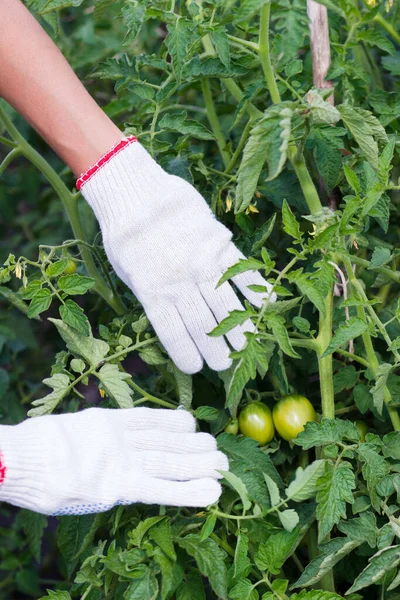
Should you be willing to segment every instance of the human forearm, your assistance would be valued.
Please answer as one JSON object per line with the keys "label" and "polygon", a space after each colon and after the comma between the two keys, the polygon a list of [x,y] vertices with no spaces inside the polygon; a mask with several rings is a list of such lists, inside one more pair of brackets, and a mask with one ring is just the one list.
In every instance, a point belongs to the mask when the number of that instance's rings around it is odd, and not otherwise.
{"label": "human forearm", "polygon": [[121,139],[122,134],[96,103],[76,76],[66,60],[50,38],[35,19],[19,0],[1,0],[0,5],[0,95],[19,112],[28,121],[71,168],[74,173],[78,175],[96,161],[100,156]]}

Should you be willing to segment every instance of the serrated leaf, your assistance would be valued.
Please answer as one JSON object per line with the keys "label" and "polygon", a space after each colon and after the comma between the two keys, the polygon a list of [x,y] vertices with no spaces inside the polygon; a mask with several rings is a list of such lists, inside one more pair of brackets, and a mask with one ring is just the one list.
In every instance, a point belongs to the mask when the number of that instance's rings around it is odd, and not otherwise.
{"label": "serrated leaf", "polygon": [[326,310],[324,300],[319,288],[310,278],[308,274],[300,274],[293,277],[292,274],[289,274],[288,279],[296,284],[301,294],[306,296],[315,307],[320,311],[324,317],[326,313]]}
{"label": "serrated leaf", "polygon": [[184,135],[188,135],[197,139],[206,140],[214,139],[214,136],[207,128],[197,121],[188,119],[186,110],[179,113],[166,113],[159,122],[158,124],[161,129],[176,131]]}
{"label": "serrated leaf", "polygon": [[273,345],[265,345],[258,341],[254,334],[246,332],[247,344],[242,350],[233,354],[233,358],[238,358],[239,360],[233,372],[232,377],[229,383],[226,404],[226,409],[234,404],[241,395],[245,386],[250,379],[255,379],[257,372],[257,366],[259,365],[266,370],[268,369],[268,363],[273,351]]}
{"label": "serrated leaf", "polygon": [[215,421],[219,416],[221,412],[217,409],[213,407],[209,406],[200,406],[195,410],[194,414],[196,418],[196,419],[203,420],[209,422]]}
{"label": "serrated leaf", "polygon": [[265,474],[269,475],[277,484],[282,489],[282,482],[280,477],[268,454],[262,451],[258,446],[257,442],[249,438],[242,436],[237,437],[226,433],[223,433],[218,436],[218,448],[228,456],[230,472],[233,473],[243,481],[249,493],[250,499],[263,506],[270,507],[270,501],[265,482]]}
{"label": "serrated leaf", "polygon": [[295,479],[290,484],[286,490],[286,497],[290,500],[297,502],[301,502],[313,498],[316,494],[318,489],[317,484],[318,479],[323,475],[325,468],[326,460],[316,460],[304,469],[301,466],[296,469]]}
{"label": "serrated leaf", "polygon": [[46,269],[46,274],[50,277],[55,277],[61,275],[64,271],[67,266],[68,262],[68,260],[69,259],[65,258],[60,260],[49,265]]}
{"label": "serrated leaf", "polygon": [[366,481],[372,505],[378,513],[380,511],[380,500],[377,495],[376,486],[389,472],[389,466],[385,460],[377,451],[375,444],[369,442],[365,442],[359,446],[357,451],[359,459],[363,464],[362,471],[363,476]]}
{"label": "serrated leaf", "polygon": [[229,598],[233,600],[259,600],[259,595],[257,589],[254,589],[252,582],[248,579],[242,579],[235,584],[229,591]]}
{"label": "serrated leaf", "polygon": [[334,384],[334,392],[338,393],[346,389],[350,389],[354,387],[358,381],[359,373],[353,365],[347,365],[334,374],[333,380]]}
{"label": "serrated leaf", "polygon": [[334,105],[326,101],[316,89],[312,89],[306,95],[309,105],[312,119],[315,124],[326,124],[330,125],[335,124],[340,120],[341,116],[339,112]]}
{"label": "serrated leaf", "polygon": [[364,333],[368,329],[368,325],[360,317],[351,317],[346,323],[339,326],[335,332],[330,343],[321,356],[324,357],[335,352],[335,350],[346,344],[351,340],[356,338]]}
{"label": "serrated leaf", "polygon": [[[377,523],[375,514],[368,512],[364,512],[358,517],[353,519],[340,521],[337,527],[343,533],[352,540],[358,540],[362,542],[366,541],[371,548],[376,547],[377,533]],[[368,501],[368,507],[371,505]],[[354,504],[353,506],[353,512],[354,510]]]}
{"label": "serrated leaf", "polygon": [[208,335],[212,337],[216,337],[224,335],[238,325],[244,324],[249,318],[255,314],[253,310],[234,310],[230,311],[229,315],[222,320]]}
{"label": "serrated leaf", "polygon": [[293,584],[292,588],[313,586],[316,583],[341,560],[356,548],[362,544],[362,540],[352,540],[346,537],[333,539],[319,547],[319,555],[308,564],[299,579]]}
{"label": "serrated leaf", "polygon": [[91,333],[91,329],[90,324],[82,308],[73,301],[71,299],[67,299],[64,304],[60,306],[59,311],[63,322],[79,331],[83,335],[88,337]]}
{"label": "serrated leaf", "polygon": [[29,308],[27,314],[28,318],[34,318],[43,312],[49,309],[52,299],[52,294],[48,288],[41,288],[34,294],[30,303]]}
{"label": "serrated leaf", "polygon": [[225,562],[226,554],[217,544],[213,539],[208,538],[200,542],[200,536],[197,534],[191,534],[176,541],[188,554],[194,558],[201,573],[208,579],[211,586],[217,596],[223,600],[227,600],[227,572]]}
{"label": "serrated leaf", "polygon": [[172,364],[172,368],[177,385],[178,389],[178,394],[180,403],[185,409],[190,410],[192,405],[193,395],[193,385],[192,376],[182,372],[178,368],[173,362]]}
{"label": "serrated leaf", "polygon": [[271,0],[241,0],[240,6],[235,16],[235,22],[240,23],[244,21],[249,21],[254,15],[260,11],[263,5],[267,4]]}
{"label": "serrated leaf", "polygon": [[30,552],[35,559],[37,563],[40,563],[42,541],[45,529],[47,526],[48,520],[46,516],[41,514],[30,511],[30,510],[23,509],[19,512],[18,521],[21,525],[29,545]]}
{"label": "serrated leaf", "polygon": [[32,299],[33,297],[36,293],[41,287],[43,282],[40,280],[33,280],[25,287],[27,288],[21,288],[20,291],[21,295],[23,299]]}
{"label": "serrated leaf", "polygon": [[398,566],[400,562],[400,546],[392,546],[387,548],[382,549],[369,559],[369,564],[356,579],[354,583],[346,593],[348,595],[375,583],[379,581],[384,575],[388,571]]}
{"label": "serrated leaf", "polygon": [[378,31],[371,28],[359,30],[357,34],[357,39],[364,41],[367,45],[371,46],[375,46],[383,50],[389,54],[394,55],[396,54],[396,50],[394,46],[390,40],[384,35]]}
{"label": "serrated leaf", "polygon": [[58,289],[64,292],[69,295],[79,295],[84,294],[94,285],[95,281],[94,279],[75,273],[76,274],[62,276],[58,279],[57,283]]}
{"label": "serrated leaf", "polygon": [[391,259],[391,252],[389,248],[385,247],[381,247],[377,246],[379,247],[375,247],[368,267],[369,270],[378,268],[388,263]]}
{"label": "serrated leaf", "polygon": [[250,258],[244,259],[240,258],[239,261],[230,267],[228,269],[220,279],[218,282],[217,287],[221,285],[226,281],[239,274],[250,270],[255,271],[265,268],[264,263],[254,258]]}
{"label": "serrated leaf", "polygon": [[289,235],[299,242],[302,240],[303,235],[300,229],[299,224],[286,200],[283,200],[282,207],[282,218],[284,231]]}
{"label": "serrated leaf", "polygon": [[104,341],[96,339],[91,335],[85,336],[62,321],[57,319],[49,318],[49,321],[53,322],[57,328],[59,333],[65,342],[71,353],[81,356],[92,366],[97,366],[105,357],[109,351],[109,345]]}
{"label": "serrated leaf", "polygon": [[307,333],[310,331],[311,325],[309,321],[303,317],[295,316],[292,320],[293,323],[298,330],[303,333]]}
{"label": "serrated leaf", "polygon": [[291,129],[291,120],[292,112],[286,104],[272,106],[265,112],[263,117],[253,128],[244,150],[238,173],[238,182],[236,191],[235,208],[236,213],[244,211],[249,205],[257,188],[257,184],[265,162],[267,162],[269,174],[267,181],[272,181],[280,174],[286,162]]}
{"label": "serrated leaf", "polygon": [[299,517],[297,513],[294,509],[288,509],[283,511],[278,512],[278,517],[284,529],[289,532],[292,532],[297,526],[299,522]]}
{"label": "serrated leaf", "polygon": [[346,165],[343,166],[343,167],[346,179],[348,183],[351,187],[357,196],[361,193],[361,184],[355,172],[352,170]]}
{"label": "serrated leaf", "polygon": [[267,486],[269,494],[271,505],[271,506],[275,506],[279,503],[281,499],[280,496],[280,492],[278,487],[274,480],[270,477],[268,475],[264,474],[264,476]]}
{"label": "serrated leaf", "polygon": [[249,573],[251,569],[251,562],[248,556],[249,541],[247,535],[240,530],[237,536],[234,557],[234,570],[233,575],[235,579],[242,577],[246,577]]}
{"label": "serrated leaf", "polygon": [[348,105],[339,105],[338,109],[341,115],[343,121],[362,151],[369,163],[376,169],[378,169],[378,159],[379,153],[377,143],[374,138],[373,131],[363,116],[355,108]]}
{"label": "serrated leaf", "polygon": [[299,527],[290,532],[285,530],[270,536],[266,542],[261,542],[255,557],[255,562],[258,568],[264,571],[268,571],[275,575],[279,574],[281,568],[293,551],[296,546],[299,534]]}
{"label": "serrated leaf", "polygon": [[287,355],[293,358],[301,358],[299,354],[294,350],[289,339],[288,333],[285,324],[285,319],[279,315],[272,313],[266,313],[265,319],[268,327],[271,328],[273,334],[282,351]]}
{"label": "serrated leaf", "polygon": [[152,346],[147,346],[140,349],[138,353],[141,359],[146,363],[150,365],[155,365],[164,364],[168,362],[168,357],[163,354],[157,345],[150,345]]}
{"label": "serrated leaf", "polygon": [[215,50],[219,58],[224,65],[224,66],[229,67],[230,63],[230,55],[229,42],[227,34],[225,27],[218,27],[211,32],[211,38],[214,45]]}
{"label": "serrated leaf", "polygon": [[42,398],[33,401],[32,405],[36,407],[28,411],[28,417],[34,417],[52,413],[57,406],[70,390],[70,381],[67,375],[61,373],[57,373],[51,377],[43,380],[44,384],[53,389],[53,392]]}
{"label": "serrated leaf", "polygon": [[322,446],[335,443],[339,443],[345,440],[356,443],[360,440],[358,428],[352,422],[339,419],[331,419],[323,418],[320,423],[311,421],[305,424],[304,429],[293,441],[293,443],[300,446],[304,449],[308,449],[314,447]]}
{"label": "serrated leaf", "polygon": [[373,403],[379,415],[381,415],[383,411],[384,399],[385,390],[388,378],[392,370],[393,366],[388,363],[383,363],[379,365],[376,375],[376,381],[374,386],[372,387],[371,392],[373,399]]}
{"label": "serrated leaf", "polygon": [[96,375],[101,382],[108,395],[114,399],[120,408],[129,408],[133,407],[132,395],[132,391],[126,381],[131,378],[130,374],[119,370],[117,364],[105,363],[100,370],[96,372]]}
{"label": "serrated leaf", "polygon": [[198,38],[195,29],[195,25],[190,21],[181,18],[177,18],[176,22],[167,25],[168,34],[164,42],[172,58],[173,67],[178,80],[179,82],[183,64],[187,61],[188,55],[188,47]]}
{"label": "serrated leaf", "polygon": [[222,471],[219,471],[228,482],[238,494],[241,500],[243,505],[243,509],[247,512],[251,506],[251,502],[248,495],[248,492],[245,485],[241,479],[232,472],[220,470]]}
{"label": "serrated leaf", "polygon": [[346,517],[346,503],[353,503],[354,499],[353,494],[353,490],[356,486],[354,473],[351,464],[345,461],[335,465],[329,462],[326,463],[325,472],[319,479],[317,483],[317,508],[316,513],[318,521],[318,539],[320,543],[331,530],[341,519]]}

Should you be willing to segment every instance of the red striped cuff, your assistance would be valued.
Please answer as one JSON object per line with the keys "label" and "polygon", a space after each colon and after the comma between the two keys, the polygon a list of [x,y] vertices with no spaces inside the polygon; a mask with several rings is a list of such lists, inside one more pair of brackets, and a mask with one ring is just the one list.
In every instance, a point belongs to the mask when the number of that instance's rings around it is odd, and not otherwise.
{"label": "red striped cuff", "polygon": [[[116,155],[127,146],[134,142],[137,142],[137,138],[133,136],[129,136],[123,139],[115,145],[105,154],[93,165],[86,170],[77,180],[76,184],[77,190],[81,189],[85,183],[87,183],[94,174],[106,164]],[[1,482],[1,476],[0,478],[0,484]]]}
{"label": "red striped cuff", "polygon": [[4,457],[2,452],[0,450],[0,485],[2,484],[5,478],[7,469],[4,462]]}

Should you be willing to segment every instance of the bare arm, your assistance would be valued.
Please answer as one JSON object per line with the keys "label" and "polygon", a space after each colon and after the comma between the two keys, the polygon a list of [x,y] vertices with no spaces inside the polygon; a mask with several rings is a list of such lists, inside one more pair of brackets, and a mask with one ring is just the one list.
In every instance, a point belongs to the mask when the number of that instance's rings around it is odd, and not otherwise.
{"label": "bare arm", "polygon": [[122,133],[104,113],[86,90],[54,43],[35,19],[19,0],[0,0],[0,95],[19,112],[39,133],[68,165],[77,176],[83,172],[122,137]]}

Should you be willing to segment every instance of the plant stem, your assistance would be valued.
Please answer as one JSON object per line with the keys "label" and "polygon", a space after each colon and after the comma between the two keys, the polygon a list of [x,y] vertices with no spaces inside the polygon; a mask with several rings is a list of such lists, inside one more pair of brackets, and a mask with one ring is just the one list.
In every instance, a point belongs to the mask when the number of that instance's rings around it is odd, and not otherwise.
{"label": "plant stem", "polygon": [[[261,11],[259,45],[259,55],[267,85],[273,104],[279,104],[281,100],[270,58],[269,37],[270,3],[264,5]],[[296,145],[290,142],[288,149],[288,157],[294,168],[311,214],[315,214],[321,211],[322,207],[317,190],[308,171],[302,152],[298,152]]]}
{"label": "plant stem", "polygon": [[220,125],[213,101],[209,79],[202,79],[201,83],[204,100],[207,111],[207,115],[211,129],[216,139],[225,169],[230,164],[231,156],[226,146],[226,141]]}
{"label": "plant stem", "polygon": [[[400,284],[400,272],[393,271],[386,267],[378,267],[373,270],[381,274],[394,281]],[[369,265],[370,265],[369,261],[355,255],[351,255],[350,258],[351,262],[357,265],[368,269]]]}
{"label": "plant stem", "polygon": [[374,19],[373,20],[381,25],[392,38],[399,44],[400,44],[400,35],[388,21],[379,13],[374,17]]}
{"label": "plant stem", "polygon": [[[376,379],[379,367],[379,362],[374,349],[369,331],[367,330],[362,335],[364,345],[370,369]],[[395,407],[390,406],[391,396],[389,389],[385,385],[384,392],[384,401],[387,406],[387,408],[392,424],[395,431],[400,431],[400,418]],[[342,259],[346,269],[348,279],[352,286],[358,290],[356,284],[359,284],[353,272],[350,259],[344,255]],[[357,316],[365,322],[367,322],[366,312],[363,306],[357,306]],[[361,285],[360,287],[363,292]]]}
{"label": "plant stem", "polygon": [[317,341],[319,347],[317,352],[318,356],[321,397],[321,404],[323,417],[331,419],[335,417],[334,389],[333,382],[332,353],[322,358],[322,355],[332,339],[332,321],[333,299],[332,289],[331,289],[324,300],[326,314],[324,316],[320,311],[319,320],[319,331]]}
{"label": "plant stem", "polygon": [[[15,150],[19,150],[34,166],[40,170],[47,179],[60,198],[67,212],[72,230],[74,234],[75,238],[85,240],[85,236],[78,211],[77,200],[79,196],[70,192],[70,191],[55,171],[50,165],[25,139],[11,121],[2,107],[0,105],[0,119],[4,124],[13,140],[17,143]],[[126,308],[119,296],[114,294],[106,284],[100,275],[89,249],[83,245],[79,245],[79,249],[86,266],[89,276],[93,278],[95,282],[93,289],[114,309],[117,314],[125,314]]]}

